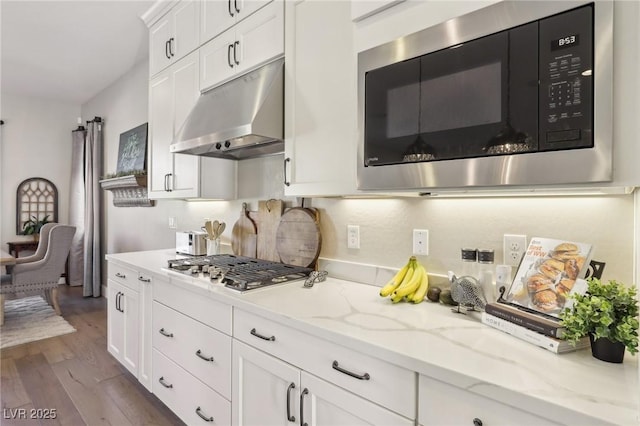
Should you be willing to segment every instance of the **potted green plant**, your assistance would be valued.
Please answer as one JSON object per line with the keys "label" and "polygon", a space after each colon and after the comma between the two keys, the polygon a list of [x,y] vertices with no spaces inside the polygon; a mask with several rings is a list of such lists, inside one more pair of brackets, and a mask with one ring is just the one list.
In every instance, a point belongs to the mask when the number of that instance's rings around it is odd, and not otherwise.
{"label": "potted green plant", "polygon": [[619,363],[623,362],[625,348],[632,354],[638,353],[638,301],[636,297],[637,291],[635,287],[628,287],[614,280],[604,283],[597,279],[592,278],[588,280],[588,291],[584,294],[572,294],[573,305],[567,308],[560,314],[561,324],[565,327],[564,338],[570,342],[574,343],[584,336],[590,336],[592,353],[594,357],[605,361]]}
{"label": "potted green plant", "polygon": [[38,219],[36,216],[32,215],[30,219],[23,223],[23,235],[33,235],[36,240],[38,239],[40,231],[43,225],[49,222],[50,215],[45,215],[42,219]]}

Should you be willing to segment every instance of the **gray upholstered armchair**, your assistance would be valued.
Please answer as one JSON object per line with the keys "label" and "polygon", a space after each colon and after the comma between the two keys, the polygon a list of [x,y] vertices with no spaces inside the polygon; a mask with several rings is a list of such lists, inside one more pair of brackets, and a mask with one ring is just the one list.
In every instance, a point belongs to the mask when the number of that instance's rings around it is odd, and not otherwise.
{"label": "gray upholstered armchair", "polygon": [[2,275],[0,282],[0,325],[4,320],[4,305],[5,295],[12,294],[20,297],[32,295],[38,293],[44,293],[47,301],[53,306],[57,314],[61,315],[57,297],[57,288],[60,276],[64,269],[65,262],[69,253],[73,236],[76,228],[72,226],[50,223],[43,226],[41,230],[39,243],[36,253],[32,256],[16,259],[16,264],[10,270],[10,274]]}

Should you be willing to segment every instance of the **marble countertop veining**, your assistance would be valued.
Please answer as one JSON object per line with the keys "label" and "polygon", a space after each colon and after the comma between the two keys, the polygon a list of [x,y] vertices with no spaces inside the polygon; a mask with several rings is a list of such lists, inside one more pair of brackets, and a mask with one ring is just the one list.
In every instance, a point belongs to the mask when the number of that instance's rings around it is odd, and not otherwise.
{"label": "marble countertop veining", "polygon": [[418,305],[402,303],[393,305],[387,298],[381,298],[376,287],[332,278],[308,288],[297,282],[274,286],[241,294],[217,284],[211,284],[181,274],[158,270],[166,266],[166,260],[176,256],[169,250],[106,255],[109,261],[145,269],[179,286],[300,330],[376,357],[476,393],[565,424],[604,424],[639,425],[640,402],[638,378],[638,357],[627,353],[623,364],[611,364],[592,358],[589,349],[558,355],[532,345],[481,324],[477,314],[461,315],[451,312],[449,307],[427,301]]}

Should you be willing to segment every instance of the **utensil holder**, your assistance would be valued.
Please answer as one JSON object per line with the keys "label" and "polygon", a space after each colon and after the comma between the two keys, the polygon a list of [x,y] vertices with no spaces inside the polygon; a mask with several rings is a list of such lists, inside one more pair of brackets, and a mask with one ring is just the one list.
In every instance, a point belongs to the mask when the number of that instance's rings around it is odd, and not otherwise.
{"label": "utensil holder", "polygon": [[207,239],[206,241],[207,251],[207,255],[216,255],[220,254],[220,240],[221,239],[218,238],[214,239]]}

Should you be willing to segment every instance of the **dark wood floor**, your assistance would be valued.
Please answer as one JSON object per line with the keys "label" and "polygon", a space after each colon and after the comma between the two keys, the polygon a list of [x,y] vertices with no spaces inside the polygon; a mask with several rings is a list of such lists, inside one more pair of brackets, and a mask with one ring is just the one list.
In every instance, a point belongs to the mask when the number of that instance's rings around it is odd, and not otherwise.
{"label": "dark wood floor", "polygon": [[[83,298],[81,287],[69,287],[61,284],[59,294],[60,306],[65,319],[76,328],[78,332],[0,350],[1,360],[0,399],[2,410],[0,414],[0,424],[25,426],[33,424],[60,425],[179,425],[184,424],[107,352],[107,327],[106,300],[102,298]],[[29,419],[32,409],[41,416],[55,410],[55,419]],[[26,419],[15,419],[21,413],[26,413]]]}

